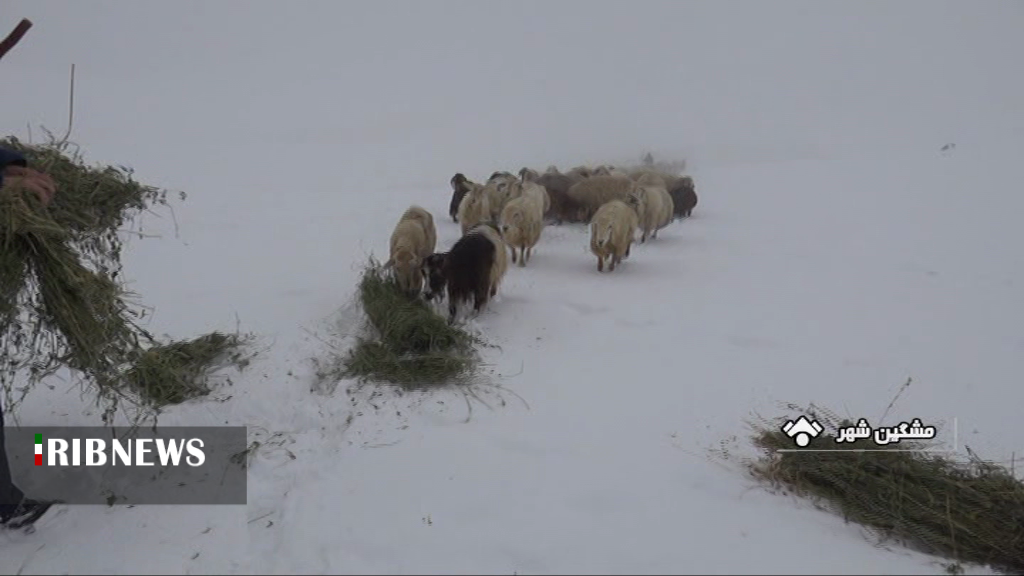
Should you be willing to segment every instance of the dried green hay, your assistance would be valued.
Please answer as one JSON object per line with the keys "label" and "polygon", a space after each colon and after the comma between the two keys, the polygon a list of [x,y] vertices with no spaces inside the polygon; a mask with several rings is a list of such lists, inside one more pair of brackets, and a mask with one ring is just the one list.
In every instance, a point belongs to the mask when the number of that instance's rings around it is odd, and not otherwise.
{"label": "dried green hay", "polygon": [[[23,153],[31,166],[52,176],[58,191],[49,206],[43,207],[35,195],[9,187],[0,197],[0,352],[5,360],[0,368],[0,385],[5,391],[7,408],[17,403],[12,390],[17,375],[28,371],[29,383],[21,389],[22,397],[41,379],[65,367],[76,371],[86,383],[97,385],[100,399],[109,403],[103,419],[107,420],[122,399],[132,404],[157,405],[168,399],[189,396],[189,391],[171,395],[162,387],[156,399],[144,396],[151,387],[132,385],[125,375],[137,361],[146,362],[144,352],[159,343],[137,323],[146,314],[120,282],[122,242],[123,227],[156,205],[168,206],[166,191],[136,182],[129,168],[85,165],[80,152],[69,153],[70,144],[56,141],[51,134],[48,144],[28,145],[11,136],[0,141],[0,145]],[[171,364],[149,364],[143,371],[151,382],[157,367]],[[172,378],[173,370],[159,379],[166,382]]]}
{"label": "dried green hay", "polygon": [[983,460],[969,450],[966,459],[955,459],[948,453],[926,451],[925,445],[905,442],[880,448],[870,438],[836,444],[836,429],[853,425],[852,421],[839,419],[832,412],[812,406],[800,412],[820,422],[827,431],[811,441],[807,449],[838,448],[842,450],[825,452],[777,451],[794,448],[793,441],[780,430],[785,418],[770,423],[762,419],[754,425],[754,443],[763,455],[747,463],[749,472],[757,479],[777,491],[788,492],[813,500],[821,507],[869,528],[882,537],[919,551],[960,562],[986,565],[999,572],[1018,574],[1024,573],[1024,482],[1017,478],[1013,469]]}
{"label": "dried green hay", "polygon": [[157,407],[180,403],[207,395],[211,392],[210,381],[211,371],[226,365],[233,365],[241,369],[248,365],[250,359],[243,355],[241,348],[248,343],[248,337],[218,332],[214,332],[189,340],[180,340],[151,347],[141,354],[136,362],[125,374],[125,381],[148,402]]}
{"label": "dried green hay", "polygon": [[383,381],[409,389],[420,389],[456,383],[472,373],[478,366],[478,358],[474,345],[482,344],[481,340],[457,326],[449,325],[446,319],[434,311],[421,299],[408,297],[380,264],[371,258],[359,284],[359,299],[370,325],[372,337],[359,339],[355,347],[348,352],[337,375],[342,378],[354,378]]}

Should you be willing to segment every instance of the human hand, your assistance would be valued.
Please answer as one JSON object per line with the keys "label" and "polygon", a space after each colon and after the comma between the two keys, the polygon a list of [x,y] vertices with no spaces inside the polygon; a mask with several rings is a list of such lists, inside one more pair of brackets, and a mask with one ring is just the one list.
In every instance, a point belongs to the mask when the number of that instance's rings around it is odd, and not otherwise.
{"label": "human hand", "polygon": [[8,189],[22,188],[34,192],[40,199],[44,206],[50,203],[56,191],[56,185],[50,176],[37,170],[20,166],[9,165],[4,169],[3,188]]}

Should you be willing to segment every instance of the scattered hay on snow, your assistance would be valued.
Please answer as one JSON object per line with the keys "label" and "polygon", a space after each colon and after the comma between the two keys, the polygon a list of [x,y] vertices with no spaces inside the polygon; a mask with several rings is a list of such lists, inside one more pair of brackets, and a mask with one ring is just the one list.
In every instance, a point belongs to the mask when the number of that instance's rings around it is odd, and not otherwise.
{"label": "scattered hay on snow", "polygon": [[[1000,572],[1017,574],[1024,573],[1024,482],[1017,478],[1013,469],[982,460],[969,450],[966,461],[936,452],[927,452],[925,445],[902,442],[882,448],[869,439],[835,443],[838,428],[855,425],[847,420],[841,420],[829,411],[812,406],[801,412],[823,424],[826,431],[812,441],[808,448],[837,448],[841,451],[817,452],[777,451],[794,448],[793,440],[780,430],[785,418],[770,422],[763,419],[753,424],[755,431],[754,444],[763,454],[746,462],[747,469],[754,477],[774,490],[810,498],[820,506],[871,529],[883,537],[913,549],[952,560],[951,570],[959,570],[960,562],[986,565]],[[856,452],[868,448],[874,451]]]}

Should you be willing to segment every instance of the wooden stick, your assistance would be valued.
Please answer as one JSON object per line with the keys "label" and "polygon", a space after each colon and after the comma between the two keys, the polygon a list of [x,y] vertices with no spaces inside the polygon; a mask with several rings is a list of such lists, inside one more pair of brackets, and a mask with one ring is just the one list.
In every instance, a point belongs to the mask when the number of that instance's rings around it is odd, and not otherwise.
{"label": "wooden stick", "polygon": [[0,41],[0,59],[21,40],[24,35],[32,26],[32,22],[24,17],[16,27],[4,40]]}

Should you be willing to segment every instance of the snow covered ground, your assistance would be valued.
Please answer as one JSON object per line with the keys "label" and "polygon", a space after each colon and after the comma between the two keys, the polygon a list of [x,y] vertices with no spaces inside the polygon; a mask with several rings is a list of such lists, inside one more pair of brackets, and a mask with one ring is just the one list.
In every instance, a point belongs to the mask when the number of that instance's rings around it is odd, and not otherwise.
{"label": "snow covered ground", "polygon": [[[250,466],[248,507],[71,507],[41,522],[35,535],[0,535],[0,573],[872,573],[933,574],[943,570],[932,557],[874,546],[859,528],[794,500],[768,494],[706,454],[723,441],[743,450],[750,413],[779,416],[775,402],[816,403],[875,422],[908,376],[915,380],[888,418],[959,423],[959,440],[986,457],[1007,460],[1022,448],[1017,423],[1022,402],[1024,233],[1018,165],[1024,154],[1024,84],[1016,70],[1024,8],[1014,2],[928,2],[889,3],[737,2],[615,4],[517,2],[265,3],[6,2],[0,32],[27,16],[37,24],[0,65],[4,81],[0,133],[27,137],[26,123],[59,131],[66,121],[68,67],[77,63],[75,139],[93,161],[131,165],[143,181],[190,194],[172,219],[147,216],[146,231],[165,238],[132,241],[125,265],[135,290],[156,310],[149,328],[179,338],[237,327],[260,334],[266,353],[226,392],[231,400],[178,406],[160,418],[164,425],[244,424],[263,446]],[[434,212],[442,249],[457,239],[458,227],[447,218],[448,180],[457,170],[479,180],[498,169],[636,160],[648,148],[663,157],[686,157],[701,199],[693,218],[669,227],[611,274],[597,274],[584,226],[548,227],[529,267],[510,269],[501,298],[474,324],[496,348],[484,351],[495,381],[472,401],[457,393],[399,397],[312,391],[312,364],[331,323],[346,317],[366,254],[384,254],[391,225],[411,202]],[[100,422],[77,391],[58,383],[29,397],[16,415],[25,424]]]}

